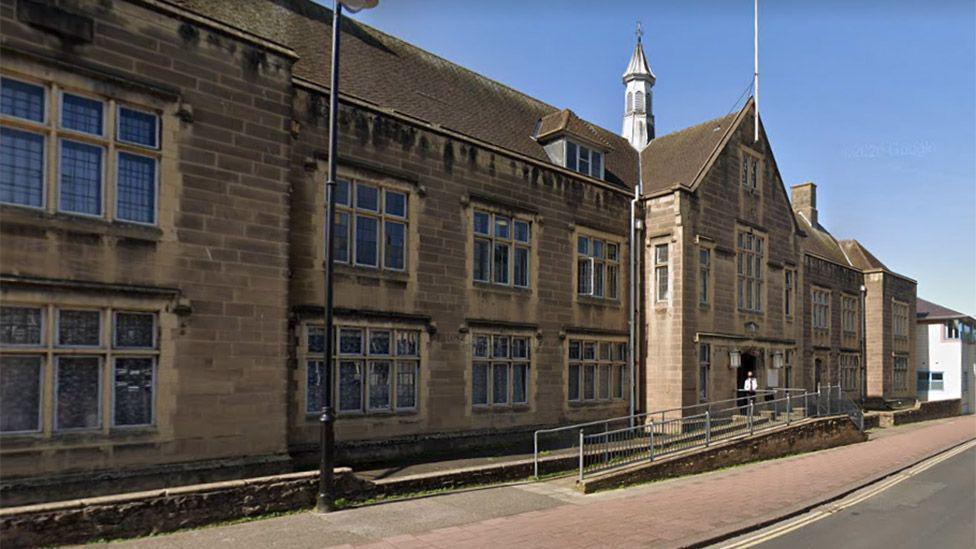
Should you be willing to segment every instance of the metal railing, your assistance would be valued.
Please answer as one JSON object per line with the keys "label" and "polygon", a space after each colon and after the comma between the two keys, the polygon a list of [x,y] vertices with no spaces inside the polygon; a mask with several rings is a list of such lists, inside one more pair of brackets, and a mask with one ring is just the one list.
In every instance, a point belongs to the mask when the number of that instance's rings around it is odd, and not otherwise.
{"label": "metal railing", "polygon": [[863,415],[859,407],[836,385],[805,392],[783,391],[786,396],[771,399],[752,397],[741,399],[728,399],[738,401],[733,405],[728,405],[729,400],[712,403],[701,412],[661,420],[654,414],[643,414],[648,419],[638,424],[588,434],[584,429],[577,430],[578,480],[582,481],[587,475],[642,461],[647,461],[689,449],[706,447],[717,441],[750,434],[809,418],[844,414],[849,415],[858,427],[863,431]]}
{"label": "metal railing", "polygon": [[[579,435],[581,431],[587,434],[605,433],[619,429],[647,423],[652,420],[663,421],[699,414],[730,403],[745,400],[744,395],[739,397],[641,413],[631,416],[621,416],[551,428],[535,430],[533,434],[534,477],[539,478],[540,455],[543,453],[570,456],[574,455],[578,449]],[[803,391],[803,389],[781,388],[758,390],[755,398],[775,397],[777,393],[785,393]],[[543,442],[547,443],[543,449]]]}

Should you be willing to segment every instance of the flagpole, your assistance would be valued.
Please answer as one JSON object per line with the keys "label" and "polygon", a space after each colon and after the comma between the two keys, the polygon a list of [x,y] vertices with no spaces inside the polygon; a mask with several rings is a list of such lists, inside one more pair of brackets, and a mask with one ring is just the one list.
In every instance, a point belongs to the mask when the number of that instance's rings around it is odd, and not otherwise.
{"label": "flagpole", "polygon": [[754,0],[754,103],[755,101],[754,110],[755,114],[754,129],[754,141],[758,143],[759,137],[759,56],[758,52],[759,42],[759,31],[758,8],[759,0]]}

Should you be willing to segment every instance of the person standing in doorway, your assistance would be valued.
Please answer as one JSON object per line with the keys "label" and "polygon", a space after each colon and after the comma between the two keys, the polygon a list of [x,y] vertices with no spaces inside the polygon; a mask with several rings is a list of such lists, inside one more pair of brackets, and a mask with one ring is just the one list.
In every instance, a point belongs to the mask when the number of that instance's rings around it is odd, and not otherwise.
{"label": "person standing in doorway", "polygon": [[758,381],[754,376],[752,371],[748,371],[747,376],[744,382],[743,386],[743,390],[745,393],[747,398],[747,402],[750,403],[754,402],[758,387]]}

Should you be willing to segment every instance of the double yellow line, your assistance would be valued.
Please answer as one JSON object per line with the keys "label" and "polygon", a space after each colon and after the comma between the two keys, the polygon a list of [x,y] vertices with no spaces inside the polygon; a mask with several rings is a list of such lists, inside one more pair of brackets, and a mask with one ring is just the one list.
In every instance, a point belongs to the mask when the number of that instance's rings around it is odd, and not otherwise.
{"label": "double yellow line", "polygon": [[976,446],[976,440],[972,440],[953,449],[937,455],[905,471],[888,478],[864,490],[855,493],[840,501],[821,510],[813,511],[796,520],[756,534],[752,536],[720,547],[723,549],[746,549],[785,535],[866,500],[936,465]]}

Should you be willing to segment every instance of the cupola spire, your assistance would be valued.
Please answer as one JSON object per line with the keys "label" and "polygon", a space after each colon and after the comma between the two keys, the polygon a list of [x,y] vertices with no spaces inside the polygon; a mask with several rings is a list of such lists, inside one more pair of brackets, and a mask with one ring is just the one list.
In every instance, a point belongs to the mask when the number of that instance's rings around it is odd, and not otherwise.
{"label": "cupola spire", "polygon": [[623,75],[623,82],[625,86],[625,112],[622,132],[622,136],[628,140],[635,149],[640,150],[654,137],[654,120],[652,108],[652,88],[656,81],[656,77],[650,68],[645,55],[642,44],[643,29],[641,24],[638,20],[636,31],[636,45],[627,67]]}

